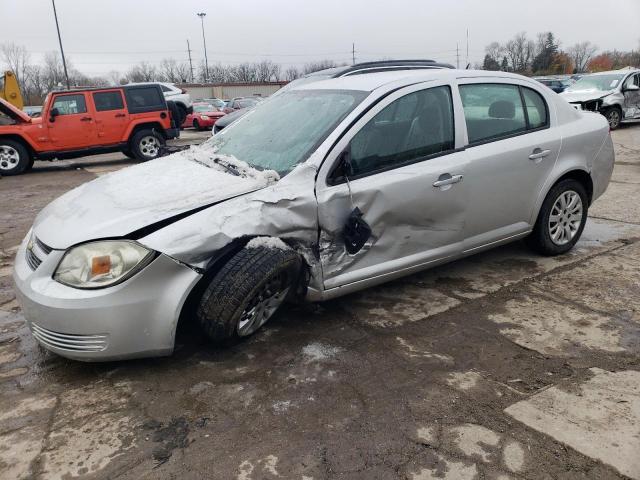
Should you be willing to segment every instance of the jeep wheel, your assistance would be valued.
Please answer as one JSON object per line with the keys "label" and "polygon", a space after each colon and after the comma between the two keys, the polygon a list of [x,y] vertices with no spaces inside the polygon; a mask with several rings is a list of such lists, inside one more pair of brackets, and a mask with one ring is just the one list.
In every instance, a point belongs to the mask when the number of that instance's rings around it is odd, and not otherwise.
{"label": "jeep wheel", "polygon": [[205,333],[216,343],[232,342],[251,335],[266,323],[296,287],[300,275],[302,263],[300,257],[295,251],[276,248],[258,247],[243,249],[234,256],[217,272],[204,292],[197,310],[197,318]]}
{"label": "jeep wheel", "polygon": [[21,174],[27,170],[32,163],[29,153],[25,146],[19,142],[12,140],[0,139],[0,176],[9,176]]}
{"label": "jeep wheel", "polygon": [[165,144],[165,140],[159,133],[154,130],[148,129],[144,129],[135,133],[131,141],[131,152],[135,158],[141,161],[147,161],[158,157],[161,152],[161,147]]}
{"label": "jeep wheel", "polygon": [[610,129],[613,130],[617,129],[620,125],[622,118],[622,110],[618,107],[610,107],[603,110],[603,114],[609,123]]}

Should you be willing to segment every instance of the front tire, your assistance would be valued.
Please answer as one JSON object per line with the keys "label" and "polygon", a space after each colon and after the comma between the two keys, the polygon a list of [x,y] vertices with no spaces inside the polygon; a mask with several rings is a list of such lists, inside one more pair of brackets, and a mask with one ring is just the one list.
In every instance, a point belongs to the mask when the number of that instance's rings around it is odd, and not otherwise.
{"label": "front tire", "polygon": [[137,160],[142,161],[146,161],[151,160],[160,156],[162,147],[165,143],[165,139],[157,131],[150,129],[143,129],[135,133],[132,138],[130,144],[130,151]]}
{"label": "front tire", "polygon": [[18,141],[6,139],[0,139],[0,176],[10,176],[22,174],[26,171],[33,165],[33,161],[26,147]]}
{"label": "front tire", "polygon": [[541,207],[534,229],[526,241],[533,250],[544,255],[553,256],[565,253],[572,249],[579,239],[585,226],[588,212],[588,197],[584,186],[578,181],[571,179],[567,179],[558,183],[550,190]]}
{"label": "front tire", "polygon": [[607,120],[609,124],[610,130],[615,130],[619,127],[622,120],[622,110],[618,107],[610,107],[603,110],[603,114]]}
{"label": "front tire", "polygon": [[276,248],[258,247],[243,249],[232,257],[214,276],[202,296],[197,311],[198,321],[208,337],[216,343],[235,342],[254,333],[268,321],[282,304],[295,290],[301,271],[302,261],[295,251]]}
{"label": "front tire", "polygon": [[201,128],[197,119],[194,119],[193,122],[193,126],[194,130],[198,131],[202,129]]}

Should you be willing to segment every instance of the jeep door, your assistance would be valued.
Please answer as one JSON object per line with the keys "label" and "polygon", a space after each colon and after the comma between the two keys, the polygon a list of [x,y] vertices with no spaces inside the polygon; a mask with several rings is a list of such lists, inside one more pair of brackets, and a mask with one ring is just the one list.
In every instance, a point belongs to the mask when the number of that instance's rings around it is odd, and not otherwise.
{"label": "jeep door", "polygon": [[75,150],[89,147],[95,144],[97,138],[93,113],[88,107],[86,93],[55,93],[52,98],[49,114],[56,108],[58,115],[42,119],[47,125],[50,138],[55,150]]}
{"label": "jeep door", "polygon": [[125,107],[124,100],[120,89],[100,91],[91,93],[92,100],[95,111],[95,119],[97,134],[97,145],[107,145],[116,144],[122,142],[128,125],[129,117],[128,113]]}
{"label": "jeep door", "polygon": [[[325,290],[348,285],[356,286],[359,282],[377,283],[459,254],[461,250],[468,200],[468,184],[462,179],[466,174],[467,154],[455,149],[462,143],[462,117],[457,94],[449,85],[430,82],[403,88],[391,94],[374,106],[349,129],[329,154],[321,169],[316,187],[320,232],[320,254]],[[362,213],[362,219],[371,227],[371,237],[357,253],[349,254],[345,248],[344,228],[348,217],[356,206]],[[339,167],[343,152],[349,152],[352,173],[345,177]]]}
{"label": "jeep door", "polygon": [[469,160],[467,171],[470,199],[465,230],[464,253],[528,232],[535,217],[534,206],[557,159],[561,144],[560,135],[555,128],[551,128],[553,115],[540,89],[496,79],[465,79],[459,81],[460,96],[463,105],[468,141],[466,148]]}

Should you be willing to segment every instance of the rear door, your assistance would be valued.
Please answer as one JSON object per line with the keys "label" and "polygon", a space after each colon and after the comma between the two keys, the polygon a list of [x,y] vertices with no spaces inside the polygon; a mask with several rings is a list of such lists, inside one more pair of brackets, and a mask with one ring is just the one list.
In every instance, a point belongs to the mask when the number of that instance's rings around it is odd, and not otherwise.
{"label": "rear door", "polygon": [[[375,106],[350,129],[331,152],[321,171],[316,189],[321,236],[320,253],[325,288],[330,289],[361,281],[379,281],[457,254],[461,251],[468,198],[467,182],[462,180],[466,173],[467,152],[456,150],[456,141],[461,142],[461,136],[455,138],[462,125],[454,125],[454,107],[452,87],[445,85],[426,88],[424,84],[404,88],[390,95]],[[369,241],[356,253],[350,254],[346,251],[343,233],[346,219],[355,207],[359,208],[372,231]],[[353,172],[348,183],[335,169],[340,155],[349,150]]]}
{"label": "rear door", "polygon": [[560,136],[552,126],[550,109],[540,90],[504,81],[464,80],[459,85],[464,112],[468,141],[466,149],[469,159],[466,178],[470,191],[470,201],[467,214],[464,251],[469,252],[486,245],[516,236],[530,230],[535,213],[533,209],[537,199],[557,159],[561,143]]}
{"label": "rear door", "polygon": [[124,100],[120,89],[100,91],[91,93],[92,100],[95,110],[95,119],[98,142],[99,145],[105,145],[116,144],[121,142],[127,128],[129,119],[128,113],[125,107]]}
{"label": "rear door", "polygon": [[52,143],[56,150],[71,150],[80,149],[95,145],[97,138],[94,113],[89,107],[89,103],[85,93],[58,93],[53,96],[50,112],[55,108],[58,112],[58,116],[42,119],[47,125]]}
{"label": "rear door", "polygon": [[[624,82],[622,92],[623,90],[624,100],[625,118],[636,118],[640,117],[640,73],[632,75]],[[633,86],[638,86],[638,90],[629,90],[628,87]]]}

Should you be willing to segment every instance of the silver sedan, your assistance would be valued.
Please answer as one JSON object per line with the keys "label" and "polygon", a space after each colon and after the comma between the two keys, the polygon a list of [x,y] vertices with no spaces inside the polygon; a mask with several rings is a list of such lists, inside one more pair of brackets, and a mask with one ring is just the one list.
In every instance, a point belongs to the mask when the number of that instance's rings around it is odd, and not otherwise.
{"label": "silver sedan", "polygon": [[607,189],[615,157],[606,119],[600,115],[577,110],[536,81],[508,73],[443,69],[360,74],[304,84],[265,101],[234,124],[198,147],[110,174],[74,189],[44,208],[17,253],[14,275],[19,299],[32,334],[45,348],[72,359],[94,361],[171,354],[178,322],[194,317],[214,343],[239,340],[259,330],[287,299],[318,301],[333,298],[521,238],[543,256],[567,253],[580,238],[590,205]]}

